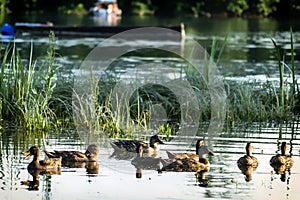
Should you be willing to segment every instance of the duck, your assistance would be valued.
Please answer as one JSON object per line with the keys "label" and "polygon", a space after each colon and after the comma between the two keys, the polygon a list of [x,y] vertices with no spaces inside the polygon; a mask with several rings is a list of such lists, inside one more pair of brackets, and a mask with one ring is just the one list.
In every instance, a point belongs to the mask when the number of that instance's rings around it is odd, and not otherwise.
{"label": "duck", "polygon": [[[195,161],[199,161],[199,157],[198,152],[200,147],[203,146],[204,146],[204,141],[202,139],[198,139],[200,140],[197,140],[196,145],[196,153],[175,153],[167,151],[166,152],[170,160],[171,159],[178,159],[191,158],[195,160]],[[213,156],[213,153],[210,151],[208,154]],[[206,160],[204,159],[203,161],[205,162]]]}
{"label": "duck", "polygon": [[253,149],[253,145],[252,147],[251,143],[247,143],[245,148],[246,150],[246,155],[243,155],[245,156],[239,158],[237,162],[237,164],[240,169],[243,168],[247,167],[248,166],[255,168],[257,168],[259,163],[257,158],[252,155]]}
{"label": "duck", "polygon": [[282,142],[281,145],[281,154],[278,154],[272,157],[271,157],[270,161],[270,165],[275,169],[276,168],[280,169],[280,171],[284,171],[292,167],[294,162],[293,158],[289,155],[286,155],[287,145],[287,143],[286,142]]}
{"label": "duck", "polygon": [[210,164],[206,157],[205,158],[206,154],[215,155],[209,149],[207,146],[200,146],[198,152],[198,161],[193,158],[188,157],[182,158],[174,158],[170,163],[169,160],[164,159],[163,158],[161,162],[163,166],[161,170],[161,171],[165,171],[184,172],[208,172],[210,168]]}
{"label": "duck", "polygon": [[92,144],[88,146],[86,152],[84,153],[77,151],[56,150],[53,152],[44,151],[46,155],[50,158],[57,158],[61,157],[63,163],[72,162],[97,162],[98,160],[98,155],[100,151],[98,146],[94,144]]}
{"label": "duck", "polygon": [[131,164],[135,166],[137,170],[142,169],[152,169],[157,170],[159,171],[161,167],[161,158],[157,158],[145,156],[143,156],[143,151],[144,147],[141,143],[136,149],[136,157],[131,160]]}
{"label": "duck", "polygon": [[51,158],[44,160],[40,160],[40,151],[38,147],[36,146],[32,146],[27,152],[23,152],[23,153],[26,157],[24,158],[28,158],[30,156],[34,156],[34,157],[31,163],[29,163],[28,168],[27,166],[28,171],[37,170],[60,170],[62,163],[62,159],[61,157],[57,158]]}
{"label": "duck", "polygon": [[159,149],[158,144],[164,144],[164,143],[157,134],[154,135],[150,137],[149,145],[146,143],[141,141],[135,140],[120,140],[113,142],[110,143],[114,150],[117,151],[121,151],[136,152],[139,147],[142,146],[143,148],[143,152],[149,153],[153,153],[158,151]]}

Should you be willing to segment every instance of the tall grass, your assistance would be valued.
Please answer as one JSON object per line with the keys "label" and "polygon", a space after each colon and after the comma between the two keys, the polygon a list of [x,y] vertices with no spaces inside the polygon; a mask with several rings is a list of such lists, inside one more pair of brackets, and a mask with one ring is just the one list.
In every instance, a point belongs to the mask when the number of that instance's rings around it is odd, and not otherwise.
{"label": "tall grass", "polygon": [[37,62],[33,60],[33,48],[32,44],[27,64],[22,59],[18,51],[15,43],[8,45],[2,59],[0,77],[0,97],[2,101],[1,114],[3,119],[11,121],[27,130],[45,130],[55,126],[56,116],[54,112],[49,107],[49,102],[52,96],[53,91],[55,87],[55,83],[53,81],[55,74],[55,59],[54,44],[55,40],[53,32],[50,36],[50,44],[44,64],[37,67]]}
{"label": "tall grass", "polygon": [[[26,130],[48,130],[59,126],[70,127],[79,122],[81,127],[89,130],[103,133],[110,137],[135,137],[134,132],[145,132],[151,129],[158,129],[168,137],[179,129],[181,115],[180,106],[174,94],[166,87],[153,84],[144,85],[135,91],[129,100],[128,113],[120,110],[125,105],[119,105],[117,100],[114,111],[112,107],[112,92],[119,79],[111,75],[100,79],[98,83],[94,79],[93,86],[93,93],[91,97],[95,103],[95,106],[81,100],[73,109],[83,113],[76,120],[72,114],[72,87],[71,89],[72,76],[67,80],[58,78],[58,69],[56,61],[55,42],[54,34],[50,34],[48,51],[42,62],[33,59],[33,46],[28,56],[28,62],[24,62],[14,43],[8,45],[2,57],[0,73],[0,118],[22,127]],[[213,94],[215,98],[221,98],[221,95],[227,96],[226,103],[227,121],[244,122],[254,122],[271,121],[275,119],[287,120],[291,113],[299,111],[299,88],[296,80],[293,35],[291,29],[291,56],[290,67],[286,64],[285,59],[278,44],[273,40],[278,62],[279,74],[279,88],[272,82],[242,82],[223,80],[226,94]],[[214,59],[218,65],[227,41],[227,35],[220,46],[214,39],[209,57],[205,64],[202,75],[186,63],[182,65],[184,69],[185,77],[191,85],[197,97],[201,112],[199,121],[210,121],[212,112],[211,103],[212,98],[207,83],[214,84],[216,78],[220,78],[216,70],[211,69]],[[152,108],[159,104],[166,112],[168,119],[159,127],[150,126]],[[290,72],[292,79],[288,84],[285,69]],[[79,101],[84,97],[74,95]]]}
{"label": "tall grass", "polygon": [[[277,107],[278,113],[282,118],[287,117],[290,113],[290,112],[294,110],[296,101],[297,100],[296,96],[298,96],[300,91],[296,92],[298,87],[296,80],[294,57],[295,53],[294,51],[294,47],[293,32],[291,27],[290,31],[290,35],[291,55],[290,66],[285,62],[287,62],[285,59],[286,55],[282,53],[282,50],[273,38],[272,41],[276,51],[276,55],[278,63],[279,75],[279,80],[280,84],[279,89],[279,94],[277,98],[279,99],[279,103]],[[285,73],[285,69],[290,73],[286,74]],[[287,82],[289,78],[291,78],[291,82]]]}

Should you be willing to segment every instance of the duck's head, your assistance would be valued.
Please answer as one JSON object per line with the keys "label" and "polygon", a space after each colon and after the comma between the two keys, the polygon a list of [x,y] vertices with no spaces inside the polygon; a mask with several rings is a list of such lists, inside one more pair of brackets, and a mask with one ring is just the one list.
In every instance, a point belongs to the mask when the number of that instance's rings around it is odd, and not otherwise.
{"label": "duck's head", "polygon": [[281,147],[281,154],[284,155],[286,154],[287,144],[286,142],[282,142]]}
{"label": "duck's head", "polygon": [[198,152],[199,158],[201,158],[205,157],[206,154],[213,156],[214,155],[212,151],[206,146],[200,146]]}
{"label": "duck's head", "polygon": [[33,155],[36,156],[40,154],[39,148],[37,146],[33,146],[27,151],[22,153],[27,157],[24,158],[27,158]]}
{"label": "duck's head", "polygon": [[164,143],[157,134],[155,135],[153,135],[150,139],[150,146],[153,147],[158,143],[160,144],[164,144]]}
{"label": "duck's head", "polygon": [[85,153],[86,154],[90,155],[94,155],[97,156],[100,152],[100,150],[98,146],[94,144],[90,144],[92,145],[89,145]]}
{"label": "duck's head", "polygon": [[204,146],[204,140],[202,139],[198,139],[196,143],[196,154],[198,154],[199,148],[202,146]]}

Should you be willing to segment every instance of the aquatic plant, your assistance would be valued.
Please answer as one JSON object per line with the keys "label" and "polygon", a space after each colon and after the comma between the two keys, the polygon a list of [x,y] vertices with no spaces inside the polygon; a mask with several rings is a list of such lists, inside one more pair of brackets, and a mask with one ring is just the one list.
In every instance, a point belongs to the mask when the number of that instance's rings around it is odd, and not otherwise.
{"label": "aquatic plant", "polygon": [[37,62],[32,60],[33,54],[33,49],[32,44],[28,62],[26,64],[22,60],[15,43],[8,45],[4,53],[1,65],[0,80],[0,97],[2,101],[1,114],[3,119],[12,121],[28,130],[43,129],[48,129],[54,125],[55,125],[56,117],[54,112],[49,107],[49,102],[51,98],[55,84],[53,81],[55,74],[55,63],[54,38],[54,34],[50,34],[50,44],[45,61],[46,62],[37,68]]}
{"label": "aquatic plant", "polygon": [[[280,116],[283,117],[290,113],[294,108],[295,107],[296,95],[299,95],[299,90],[296,94],[296,90],[298,87],[295,76],[295,69],[294,56],[295,54],[294,49],[294,45],[292,28],[291,27],[290,32],[291,57],[290,66],[286,63],[285,56],[286,55],[281,53],[282,51],[279,46],[273,38],[272,41],[276,51],[276,55],[278,63],[279,73],[279,83],[280,81],[279,90],[279,94],[277,98],[277,93],[275,93],[277,99],[279,99],[277,106],[277,110],[278,110]],[[285,75],[285,69],[289,70],[288,71],[289,76]],[[288,80],[291,76],[292,81],[289,84]]]}

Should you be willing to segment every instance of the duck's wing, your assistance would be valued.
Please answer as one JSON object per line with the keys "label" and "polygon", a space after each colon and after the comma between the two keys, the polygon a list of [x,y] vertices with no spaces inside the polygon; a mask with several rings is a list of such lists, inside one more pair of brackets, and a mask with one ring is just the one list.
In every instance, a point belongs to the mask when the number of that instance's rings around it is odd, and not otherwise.
{"label": "duck's wing", "polygon": [[48,158],[58,158],[61,156],[56,155],[55,152],[49,152],[45,150],[44,151]]}
{"label": "duck's wing", "polygon": [[166,152],[167,154],[169,159],[183,159],[187,158],[188,159],[190,158],[196,160],[194,161],[199,161],[199,156],[197,154],[191,153],[175,153],[167,151]]}
{"label": "duck's wing", "polygon": [[145,148],[149,146],[145,143],[141,141],[135,140],[120,140],[118,141],[109,143],[111,144],[111,146],[115,149],[113,150],[122,151],[136,152],[137,147],[139,147],[141,145]]}
{"label": "duck's wing", "polygon": [[284,165],[285,163],[285,157],[284,157],[279,154],[276,155],[272,157],[271,156],[270,163],[270,164],[272,167],[277,166]]}
{"label": "duck's wing", "polygon": [[56,158],[61,157],[63,161],[78,162],[86,161],[88,160],[87,156],[83,153],[78,151],[60,151],[54,150],[54,156],[55,154]]}
{"label": "duck's wing", "polygon": [[208,166],[207,166],[204,164],[194,160],[195,159],[190,158],[186,158],[184,159],[176,159],[172,162],[162,168],[162,171],[166,171],[183,172],[193,172],[208,171]]}
{"label": "duck's wing", "polygon": [[62,164],[62,159],[61,157],[59,158],[50,158],[45,160],[41,160],[40,163],[40,165],[45,167],[47,170],[47,168],[51,169],[56,168],[60,168]]}
{"label": "duck's wing", "polygon": [[287,169],[291,168],[293,166],[294,162],[293,158],[290,156],[285,156],[285,164]]}
{"label": "duck's wing", "polygon": [[237,162],[239,169],[241,169],[241,170],[245,167],[251,166],[252,167],[256,169],[258,166],[258,161],[256,157],[252,156],[250,156],[244,155],[243,157],[239,158],[239,160]]}

